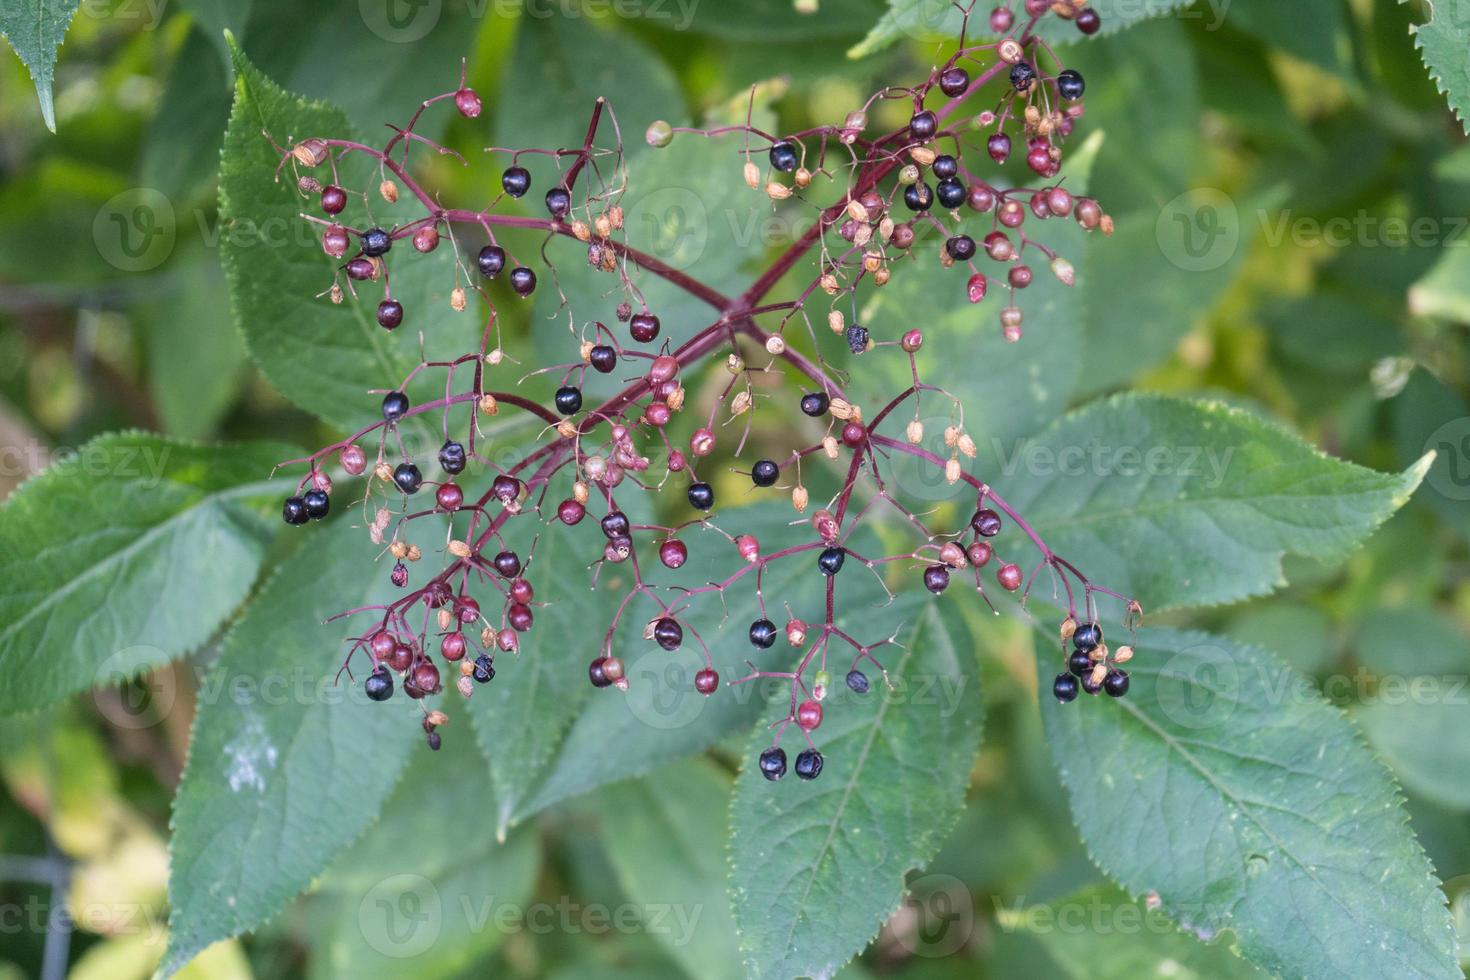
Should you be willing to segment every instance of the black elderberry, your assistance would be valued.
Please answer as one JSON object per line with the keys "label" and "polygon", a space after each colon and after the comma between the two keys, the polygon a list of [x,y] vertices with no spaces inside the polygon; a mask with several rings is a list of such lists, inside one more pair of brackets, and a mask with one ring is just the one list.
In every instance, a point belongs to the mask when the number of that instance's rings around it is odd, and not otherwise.
{"label": "black elderberry", "polygon": [[393,391],[384,396],[382,403],[382,415],[387,422],[395,422],[406,414],[411,406],[408,396],[402,391]]}
{"label": "black elderberry", "polygon": [[1075,23],[1080,32],[1086,35],[1093,35],[1101,28],[1101,16],[1094,10],[1088,7],[1079,12],[1075,19]]}
{"label": "black elderberry", "polygon": [[385,330],[395,330],[402,322],[404,315],[404,308],[399,301],[391,299],[385,299],[379,303],[376,312],[376,319]]}
{"label": "black elderberry", "polygon": [[1067,69],[1058,74],[1056,81],[1059,95],[1065,100],[1074,101],[1081,98],[1085,91],[1085,80],[1079,72],[1071,69]]}
{"label": "black elderberry", "polygon": [[869,331],[864,327],[858,324],[853,324],[847,328],[845,335],[850,351],[854,354],[862,354],[868,350],[870,341]]}
{"label": "black elderberry", "polygon": [[1090,695],[1096,695],[1102,690],[1105,679],[1100,679],[1094,680],[1094,675],[1090,672],[1080,679],[1081,686],[1084,691]]}
{"label": "black elderberry", "polygon": [[860,695],[864,695],[868,693],[870,689],[870,683],[866,674],[859,670],[855,669],[849,672],[846,676],[846,682],[848,687],[854,692]]}
{"label": "black elderberry", "polygon": [[1114,698],[1122,698],[1127,694],[1130,684],[1130,679],[1127,673],[1119,669],[1114,668],[1109,671],[1104,680],[1104,687],[1108,695]]}
{"label": "black elderberry", "polygon": [[479,252],[477,258],[477,266],[481,274],[488,278],[494,278],[502,271],[506,263],[506,252],[502,247],[495,245],[486,245]]}
{"label": "black elderberry", "polygon": [[823,392],[814,392],[803,395],[800,402],[800,408],[803,414],[813,418],[821,416],[826,413],[830,404],[830,398]]}
{"label": "black elderberry", "polygon": [[571,208],[571,195],[564,187],[554,187],[546,193],[545,201],[548,212],[555,217],[560,218],[568,214]]}
{"label": "black elderberry", "polygon": [[523,297],[529,296],[536,288],[537,278],[533,270],[525,267],[517,267],[511,271],[510,280],[513,290],[519,295]]}
{"label": "black elderberry", "polygon": [[702,511],[710,511],[714,505],[714,493],[710,484],[700,482],[691,484],[687,492],[689,503],[695,508]]}
{"label": "black elderberry", "polygon": [[963,94],[970,84],[970,77],[967,71],[960,67],[956,66],[945,70],[939,77],[939,87],[945,95],[953,98]]}
{"label": "black elderberry", "polygon": [[502,176],[502,186],[506,193],[514,198],[521,198],[531,187],[531,176],[528,170],[519,166],[512,166],[505,171]]}
{"label": "black elderberry", "polygon": [[1076,650],[1089,653],[1103,643],[1103,634],[1099,625],[1091,622],[1081,624],[1077,627],[1073,635],[1073,644]]}
{"label": "black elderberry", "polygon": [[926,141],[932,138],[938,130],[938,117],[934,112],[927,110],[920,110],[911,117],[909,127],[911,135],[922,141]]}
{"label": "black elderberry", "polygon": [[612,347],[605,345],[596,345],[589,351],[589,361],[592,367],[600,373],[606,374],[614,370],[617,362],[616,350]]}
{"label": "black elderberry", "polygon": [[798,754],[795,764],[796,775],[803,780],[813,780],[819,777],[823,769],[824,759],[820,752],[814,749],[807,749]]}
{"label": "black elderberry", "polygon": [[933,200],[933,193],[929,185],[921,181],[906,187],[904,193],[904,203],[911,211],[918,212],[928,211],[932,206]]}
{"label": "black elderberry", "polygon": [[626,514],[620,511],[611,511],[601,519],[600,525],[606,537],[610,539],[630,536],[631,524]]}
{"label": "black elderberry", "polygon": [[995,537],[1002,528],[1002,519],[996,511],[986,508],[976,512],[971,521],[971,527],[978,534],[984,537]]}
{"label": "black elderberry", "polygon": [[778,634],[777,626],[770,620],[762,618],[753,621],[749,628],[748,634],[751,644],[762,649],[770,649],[776,641]]}
{"label": "black elderberry", "polygon": [[595,688],[606,688],[615,682],[606,675],[605,667],[607,658],[598,657],[589,663],[589,679]]}
{"label": "black elderberry", "polygon": [[307,523],[310,518],[304,499],[299,496],[293,496],[285,500],[283,507],[283,519],[288,525],[299,526]]}
{"label": "black elderberry", "polygon": [[773,168],[779,171],[789,173],[795,171],[798,165],[798,153],[796,145],[792,142],[787,140],[780,140],[773,144],[769,152],[770,161]]}
{"label": "black elderberry", "polygon": [[465,447],[457,441],[449,440],[444,443],[439,452],[438,458],[441,468],[448,474],[455,475],[464,471],[466,464],[466,454]]}
{"label": "black elderberry", "polygon": [[759,767],[762,774],[767,780],[774,781],[781,779],[787,772],[787,760],[786,753],[780,748],[773,747],[765,750],[759,755]]}
{"label": "black elderberry", "polygon": [[657,337],[660,331],[660,322],[658,317],[645,311],[633,315],[629,320],[630,334],[634,340],[640,343],[649,343]]}
{"label": "black elderberry", "polygon": [[835,546],[824,549],[819,556],[818,565],[822,574],[829,577],[834,576],[841,570],[845,561],[845,550]]}
{"label": "black elderberry", "polygon": [[952,155],[945,154],[936,157],[931,165],[932,173],[941,180],[949,180],[955,178],[958,173],[958,160]]}
{"label": "black elderberry", "polygon": [[946,252],[954,259],[958,261],[967,261],[973,257],[976,251],[976,243],[970,236],[961,234],[950,238],[946,243]]}
{"label": "black elderberry", "polygon": [[658,645],[663,649],[671,652],[681,648],[683,637],[683,631],[681,626],[676,620],[665,617],[658,620],[654,625],[653,636]]}
{"label": "black elderberry", "polygon": [[1093,665],[1090,653],[1078,650],[1072,653],[1068,659],[1068,668],[1071,674],[1080,678],[1091,672]]}
{"label": "black elderberry", "polygon": [[330,511],[330,498],[325,491],[318,489],[312,489],[305,493],[303,499],[307,514],[311,519],[320,520],[326,517]]}
{"label": "black elderberry", "polygon": [[521,572],[522,566],[519,557],[515,552],[507,550],[499,553],[493,558],[493,564],[498,574],[507,579],[513,579]]}
{"label": "black elderberry", "polygon": [[758,487],[766,488],[774,485],[779,475],[779,467],[774,461],[767,459],[757,460],[752,468],[751,477],[753,483]]}
{"label": "black elderberry", "polygon": [[475,682],[483,684],[493,680],[495,673],[493,662],[488,655],[482,654],[475,659],[472,676]]}
{"label": "black elderberry", "polygon": [[364,689],[368,698],[376,702],[386,701],[392,696],[394,689],[394,684],[392,676],[385,666],[379,665],[373,669],[366,679],[364,685]]}
{"label": "black elderberry", "polygon": [[565,386],[558,389],[555,395],[555,404],[558,411],[563,415],[571,415],[581,410],[583,400],[581,390],[573,386]]}
{"label": "black elderberry", "polygon": [[436,731],[431,731],[426,734],[426,742],[430,750],[435,751],[439,751],[442,746],[442,736]]}
{"label": "black elderberry", "polygon": [[945,591],[950,583],[950,576],[949,571],[944,565],[934,565],[925,569],[923,577],[925,588],[932,593],[937,595]]}
{"label": "black elderberry", "polygon": [[936,197],[942,207],[949,209],[955,209],[961,207],[967,199],[968,191],[964,184],[955,179],[940,180],[936,188]]}
{"label": "black elderberry", "polygon": [[363,232],[361,239],[361,249],[364,255],[371,257],[378,257],[384,255],[390,250],[392,243],[391,235],[383,228],[373,228]]}
{"label": "black elderberry", "polygon": [[1055,678],[1052,691],[1055,698],[1061,703],[1070,703],[1078,698],[1079,686],[1077,678],[1068,673],[1062,673]]}
{"label": "black elderberry", "polygon": [[1029,62],[1021,61],[1013,65],[1010,70],[1009,76],[1012,86],[1019,92],[1027,92],[1036,79],[1036,70]]}
{"label": "black elderberry", "polygon": [[393,472],[393,481],[404,494],[415,494],[422,485],[422,475],[418,467],[414,464],[405,462],[398,465]]}

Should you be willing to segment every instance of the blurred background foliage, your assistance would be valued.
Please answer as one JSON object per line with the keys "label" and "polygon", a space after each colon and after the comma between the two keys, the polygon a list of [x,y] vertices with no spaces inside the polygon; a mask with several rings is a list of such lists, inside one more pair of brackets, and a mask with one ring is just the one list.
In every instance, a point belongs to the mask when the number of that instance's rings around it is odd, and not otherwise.
{"label": "blurred background foliage", "polygon": [[[1425,5],[1377,0],[1235,0],[1220,19],[1206,2],[1066,54],[1090,79],[1086,129],[1105,132],[1091,187],[1119,222],[1114,241],[1093,241],[1076,401],[1126,385],[1179,394],[1212,394],[1280,419],[1332,454],[1382,470],[1403,469],[1430,448],[1442,453],[1416,500],[1346,562],[1289,564],[1289,587],[1261,602],[1190,615],[1187,623],[1269,646],[1309,675],[1352,679],[1325,692],[1352,713],[1401,780],[1416,831],[1455,900],[1470,881],[1470,703],[1421,706],[1379,694],[1381,677],[1464,677],[1470,670],[1470,422],[1466,324],[1470,319],[1470,145],[1426,74],[1409,34]],[[117,0],[84,6],[70,30],[56,70],[57,134],[45,131],[24,66],[0,56],[0,443],[6,450],[0,495],[59,448],[132,426],[203,441],[266,437],[322,445],[333,433],[274,393],[245,357],[218,268],[215,169],[232,91],[221,31],[230,26],[257,65],[287,88],[337,103],[369,134],[453,81],[461,55],[488,111],[475,122],[431,114],[424,130],[471,154],[490,142],[556,146],[577,138],[592,96],[608,93],[627,119],[693,120],[772,77],[787,80],[772,104],[785,131],[840,118],[876,86],[925,72],[938,47],[914,40],[860,61],[845,56],[882,12],[876,0],[824,1],[818,14],[796,18],[785,0],[698,4],[686,31],[675,4],[638,0],[647,17],[517,17],[502,5],[447,0],[433,30],[412,42],[388,43],[369,29],[356,3],[298,0],[152,5]],[[356,938],[357,865],[402,859],[393,842],[412,841],[418,868],[454,866],[466,894],[616,906],[645,895],[722,896],[724,821],[740,739],[705,758],[559,806],[516,833],[491,867],[464,853],[424,856],[434,834],[457,819],[452,756],[471,740],[450,739],[441,765],[413,767],[378,831],[346,853],[313,891],[255,936],[217,946],[189,967],[189,977],[366,976],[392,971]],[[48,920],[69,876],[74,976],[146,977],[162,949],[169,801],[188,746],[188,711],[140,732],[113,726],[91,698],[0,726],[0,904],[28,911],[25,928],[4,926],[0,978],[41,973]],[[900,910],[853,976],[1140,976],[1168,961],[1206,977],[1246,970],[1179,936],[1035,932],[1019,908],[1110,894],[1078,842],[1037,718],[1031,632],[1001,619],[979,634],[988,725],[967,812],[941,855],[915,883],[916,903],[959,883],[975,918],[964,948],[917,956],[915,905]],[[441,977],[488,965],[495,976],[738,976],[738,956],[727,926],[712,914],[690,946],[640,932],[480,931],[444,939],[416,972]],[[1198,187],[1216,189],[1237,210],[1240,247],[1220,268],[1191,273],[1160,244],[1175,201]],[[158,191],[173,207],[172,241],[140,272],[118,267],[95,226],[119,193]],[[485,172],[439,161],[430,180],[449,200],[483,200]],[[664,824],[680,845],[662,866],[648,864],[635,839]],[[96,913],[124,903],[136,918]],[[176,671],[186,702],[193,674]]]}

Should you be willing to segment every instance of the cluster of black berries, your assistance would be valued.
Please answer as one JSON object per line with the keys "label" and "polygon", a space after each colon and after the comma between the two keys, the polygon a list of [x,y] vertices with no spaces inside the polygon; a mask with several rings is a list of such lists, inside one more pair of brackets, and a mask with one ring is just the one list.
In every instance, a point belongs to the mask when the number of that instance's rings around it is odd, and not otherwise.
{"label": "cluster of black berries", "polygon": [[1111,652],[1105,644],[1101,627],[1095,622],[1077,624],[1069,617],[1062,627],[1064,642],[1069,629],[1074,649],[1068,658],[1067,671],[1060,674],[1054,679],[1053,694],[1060,703],[1069,703],[1077,699],[1080,690],[1094,696],[1104,691],[1113,698],[1121,698],[1127,694],[1130,682],[1129,675],[1119,666],[1131,660],[1133,653],[1131,646],[1122,646]]}

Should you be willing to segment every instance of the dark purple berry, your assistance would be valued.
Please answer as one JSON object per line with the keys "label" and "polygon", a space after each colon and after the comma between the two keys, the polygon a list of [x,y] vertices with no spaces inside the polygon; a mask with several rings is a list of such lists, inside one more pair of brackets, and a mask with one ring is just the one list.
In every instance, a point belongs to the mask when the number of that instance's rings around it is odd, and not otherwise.
{"label": "dark purple berry", "polygon": [[627,515],[620,511],[611,511],[601,519],[600,525],[606,537],[611,538],[630,537],[631,525]]}
{"label": "dark purple berry", "polygon": [[401,491],[406,494],[413,494],[417,492],[422,484],[422,475],[418,467],[414,464],[405,462],[398,465],[393,472],[394,482]]}
{"label": "dark purple berry", "polygon": [[510,280],[513,289],[519,296],[524,297],[531,295],[536,288],[537,278],[533,270],[525,267],[517,267],[511,271]]}
{"label": "dark purple berry", "polygon": [[564,187],[554,187],[546,193],[545,201],[548,212],[558,219],[564,217],[571,211],[571,195]]}
{"label": "dark purple berry", "polygon": [[1075,23],[1080,32],[1086,35],[1092,35],[1097,33],[1101,26],[1101,17],[1094,9],[1087,8],[1076,14]]}
{"label": "dark purple berry", "polygon": [[1102,689],[1105,679],[1094,680],[1092,672],[1090,672],[1079,680],[1083,690],[1090,695],[1097,695]]}
{"label": "dark purple berry", "polygon": [[774,485],[779,475],[779,467],[774,461],[767,459],[757,460],[752,469],[751,478],[755,486],[765,488]]}
{"label": "dark purple berry", "polygon": [[283,520],[289,525],[298,526],[306,524],[310,519],[304,499],[298,495],[286,499],[283,506]]}
{"label": "dark purple berry", "polygon": [[636,314],[631,317],[629,325],[631,338],[640,343],[649,343],[659,335],[660,329],[660,323],[659,318],[651,313],[645,311]]}
{"label": "dark purple berry", "polygon": [[864,353],[869,349],[870,337],[869,331],[864,327],[858,324],[852,324],[846,329],[845,338],[852,354],[858,355]]}
{"label": "dark purple berry", "polygon": [[525,168],[518,166],[512,166],[505,171],[502,176],[502,187],[508,195],[514,198],[521,198],[531,187],[531,174]]}
{"label": "dark purple berry", "polygon": [[1072,653],[1068,659],[1068,669],[1070,673],[1079,678],[1083,677],[1093,669],[1093,663],[1090,653],[1078,650]]}
{"label": "dark purple berry", "polygon": [[986,508],[976,512],[971,521],[971,527],[976,533],[984,537],[995,537],[1002,528],[1002,521],[1000,516],[996,511]]}
{"label": "dark purple berry", "polygon": [[404,315],[404,310],[402,305],[399,301],[391,299],[384,299],[377,307],[376,316],[379,323],[384,329],[391,330],[396,329],[402,322]]}
{"label": "dark purple berry", "polygon": [[936,197],[941,206],[947,209],[956,209],[964,205],[968,196],[968,191],[964,184],[955,179],[940,180],[936,188]]}
{"label": "dark purple berry", "polygon": [[929,210],[933,202],[933,193],[929,185],[921,181],[906,187],[904,193],[904,203],[911,211],[920,212]]}
{"label": "dark purple berry", "polygon": [[343,189],[334,185],[329,185],[321,192],[321,206],[323,211],[330,215],[337,215],[345,209],[347,202],[347,197]]}
{"label": "dark purple berry", "polygon": [[493,564],[497,572],[504,578],[512,579],[519,575],[522,566],[518,555],[512,551],[502,551],[494,557]]}
{"label": "dark purple berry", "polygon": [[1053,686],[1053,694],[1059,703],[1070,703],[1078,698],[1079,690],[1078,679],[1069,673],[1062,673],[1055,678]]}
{"label": "dark purple berry", "polygon": [[479,252],[476,260],[479,273],[488,278],[494,278],[502,271],[506,263],[507,258],[505,250],[497,245],[486,245]]}
{"label": "dark purple berry", "polygon": [[835,576],[841,569],[845,561],[845,550],[835,546],[824,549],[819,556],[818,563],[819,568],[823,575],[830,577]]}
{"label": "dark purple berry", "polygon": [[1057,77],[1056,82],[1059,95],[1065,100],[1074,101],[1081,98],[1085,91],[1085,81],[1082,75],[1074,70],[1068,69],[1061,72]]}
{"label": "dark purple berry", "polygon": [[803,395],[800,402],[800,408],[804,415],[815,418],[819,417],[826,413],[830,404],[830,398],[823,392],[814,392]]}
{"label": "dark purple berry", "polygon": [[378,257],[384,255],[390,250],[392,243],[391,235],[383,228],[373,228],[364,232],[361,237],[361,250],[365,256]]}
{"label": "dark purple berry", "polygon": [[394,683],[390,672],[381,664],[371,671],[364,684],[364,689],[368,698],[376,702],[386,701],[393,695]]}
{"label": "dark purple berry", "polygon": [[775,781],[781,779],[787,772],[787,759],[785,751],[776,747],[765,749],[759,756],[759,767],[762,774],[768,781]]}
{"label": "dark purple berry", "polygon": [[975,256],[976,248],[976,243],[970,236],[962,234],[949,238],[945,245],[948,255],[958,261],[967,261]]}
{"label": "dark purple berry", "polygon": [[527,632],[532,628],[534,616],[531,609],[524,604],[514,603],[507,610],[507,621],[511,628],[518,632]]}
{"label": "dark purple berry", "polygon": [[581,409],[583,401],[581,390],[573,386],[565,386],[558,389],[555,395],[555,402],[558,412],[565,416],[573,415]]}
{"label": "dark purple berry", "polygon": [[936,156],[931,166],[932,174],[940,180],[949,180],[955,178],[958,173],[958,161],[954,156],[947,154]]}
{"label": "dark purple berry", "polygon": [[925,569],[923,577],[925,588],[933,594],[940,594],[946,590],[950,582],[950,574],[948,568],[943,565],[934,565]]}
{"label": "dark purple berry", "polygon": [[302,498],[308,515],[311,519],[320,520],[326,517],[330,511],[330,498],[325,491],[318,489],[313,489],[306,492]]}
{"label": "dark purple berry", "polygon": [[612,684],[613,680],[606,676],[605,666],[607,658],[600,657],[590,662],[588,671],[589,679],[595,688],[606,688]]}
{"label": "dark purple berry", "polygon": [[493,680],[495,673],[493,662],[489,656],[484,653],[475,659],[472,676],[475,682],[483,684]]}
{"label": "dark purple berry", "polygon": [[822,754],[817,749],[807,749],[798,754],[794,767],[797,776],[804,780],[813,780],[819,777],[823,769],[824,761]]}
{"label": "dark purple berry", "polygon": [[956,66],[947,69],[941,73],[939,80],[939,87],[944,94],[952,98],[957,97],[964,93],[970,84],[970,76],[965,69]]}
{"label": "dark purple berry", "polygon": [[1097,623],[1089,622],[1078,625],[1073,635],[1073,645],[1076,650],[1089,653],[1103,643],[1103,632]]}
{"label": "dark purple berry", "polygon": [[795,171],[798,165],[798,153],[796,145],[788,140],[780,140],[773,144],[769,152],[769,156],[772,167],[779,171],[789,173]]}
{"label": "dark purple berry", "polygon": [[1029,90],[1036,78],[1036,70],[1029,62],[1021,61],[1011,66],[1009,74],[1010,82],[1015,90],[1023,93]]}
{"label": "dark purple berry", "polygon": [[1107,674],[1104,680],[1104,687],[1108,695],[1114,698],[1122,698],[1127,694],[1130,684],[1130,679],[1127,673],[1114,667]]}
{"label": "dark purple berry", "polygon": [[713,508],[715,499],[712,487],[708,483],[699,482],[690,485],[687,494],[690,505],[701,511],[708,511]]}
{"label": "dark purple berry", "polygon": [[677,621],[671,618],[664,617],[656,621],[653,630],[653,636],[658,645],[663,649],[671,652],[681,648],[683,637],[683,629]]}
{"label": "dark purple berry", "polygon": [[444,443],[439,452],[438,459],[441,467],[447,474],[456,475],[462,472],[466,466],[466,454],[465,447],[457,441],[449,440]]}
{"label": "dark purple berry", "polygon": [[382,403],[382,414],[385,420],[390,423],[396,422],[406,414],[411,406],[408,396],[402,391],[393,391],[384,396]]}
{"label": "dark purple berry", "polygon": [[762,649],[769,649],[775,644],[778,634],[777,626],[770,620],[762,618],[754,621],[749,628],[748,634],[751,644]]}
{"label": "dark purple berry", "polygon": [[614,370],[617,362],[616,350],[612,347],[605,345],[598,345],[593,347],[589,353],[589,362],[594,369],[600,373],[607,374]]}
{"label": "dark purple berry", "polygon": [[849,672],[846,677],[847,686],[855,693],[860,695],[864,695],[868,693],[870,689],[870,683],[866,674],[859,670],[855,669]]}
{"label": "dark purple berry", "polygon": [[934,112],[927,110],[920,110],[911,117],[909,129],[912,136],[921,141],[926,141],[932,138],[938,130],[938,117]]}

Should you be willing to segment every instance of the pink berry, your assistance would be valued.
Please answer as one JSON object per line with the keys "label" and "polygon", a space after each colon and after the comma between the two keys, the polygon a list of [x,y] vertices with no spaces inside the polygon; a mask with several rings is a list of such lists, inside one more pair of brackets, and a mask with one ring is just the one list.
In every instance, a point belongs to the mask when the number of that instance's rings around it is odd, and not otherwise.
{"label": "pink berry", "polygon": [[366,471],[366,458],[364,452],[359,446],[353,444],[345,447],[341,450],[339,458],[344,470],[351,475],[358,476]]}
{"label": "pink berry", "polygon": [[473,119],[479,116],[482,110],[482,102],[479,96],[473,89],[467,87],[459,90],[455,93],[454,100],[457,109],[464,117]]}
{"label": "pink berry", "polygon": [[796,713],[796,724],[805,731],[813,731],[822,723],[823,711],[821,704],[813,699],[806,699],[798,707]]}
{"label": "pink berry", "polygon": [[1003,565],[997,572],[997,581],[1005,590],[1013,592],[1019,589],[1022,583],[1022,572],[1019,566],[1012,563]]}

